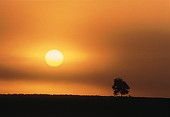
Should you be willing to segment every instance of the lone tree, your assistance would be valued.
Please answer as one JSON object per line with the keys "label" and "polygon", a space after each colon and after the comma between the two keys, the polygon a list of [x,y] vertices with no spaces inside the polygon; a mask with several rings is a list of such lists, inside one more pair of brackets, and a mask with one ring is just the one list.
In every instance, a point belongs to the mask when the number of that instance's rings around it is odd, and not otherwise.
{"label": "lone tree", "polygon": [[112,85],[112,89],[115,91],[113,92],[114,96],[115,96],[119,94],[122,96],[123,95],[125,95],[129,93],[129,90],[130,88],[126,82],[119,78],[115,78],[117,79],[114,79],[114,84]]}

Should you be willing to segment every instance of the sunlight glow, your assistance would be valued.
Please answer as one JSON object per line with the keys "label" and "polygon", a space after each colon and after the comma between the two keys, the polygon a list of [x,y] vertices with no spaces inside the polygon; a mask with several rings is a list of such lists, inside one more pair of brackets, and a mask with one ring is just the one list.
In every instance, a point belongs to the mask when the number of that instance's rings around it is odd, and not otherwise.
{"label": "sunlight glow", "polygon": [[60,51],[56,50],[51,50],[47,52],[45,57],[46,63],[50,66],[55,67],[61,65],[63,63],[63,59],[64,59],[63,55]]}

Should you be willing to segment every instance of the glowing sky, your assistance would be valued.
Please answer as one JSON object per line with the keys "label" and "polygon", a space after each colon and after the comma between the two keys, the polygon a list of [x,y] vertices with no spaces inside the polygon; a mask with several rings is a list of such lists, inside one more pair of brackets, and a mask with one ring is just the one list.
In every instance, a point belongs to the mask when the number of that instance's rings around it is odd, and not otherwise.
{"label": "glowing sky", "polygon": [[[117,77],[122,77],[129,85],[131,87],[130,94],[134,96],[146,96],[169,97],[170,85],[170,5],[169,0],[41,0],[9,0],[5,1],[1,0],[0,3],[0,93],[36,93],[59,94],[112,95],[112,89],[111,87],[113,79]],[[46,53],[51,49],[58,49],[64,54],[64,61],[62,65],[54,68],[47,65],[44,58]]]}

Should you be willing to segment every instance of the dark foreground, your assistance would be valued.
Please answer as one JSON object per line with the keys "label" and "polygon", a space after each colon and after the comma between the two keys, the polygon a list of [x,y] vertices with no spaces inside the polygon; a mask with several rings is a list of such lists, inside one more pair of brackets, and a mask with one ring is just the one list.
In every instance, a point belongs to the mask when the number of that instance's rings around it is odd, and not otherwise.
{"label": "dark foreground", "polygon": [[124,97],[113,97],[91,96],[65,96],[59,95],[61,96],[47,95],[0,95],[0,117],[76,117],[130,117],[170,117],[170,99],[166,98],[144,98]]}

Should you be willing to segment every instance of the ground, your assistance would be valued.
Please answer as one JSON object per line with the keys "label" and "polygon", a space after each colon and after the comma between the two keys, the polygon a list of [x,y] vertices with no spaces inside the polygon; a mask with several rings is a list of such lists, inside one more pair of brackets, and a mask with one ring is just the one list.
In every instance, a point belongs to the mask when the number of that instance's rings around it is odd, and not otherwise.
{"label": "ground", "polygon": [[81,117],[125,117],[123,116],[130,117],[169,117],[170,115],[170,98],[156,98],[134,97],[128,97],[96,96],[87,96],[61,95],[0,95],[0,116],[3,117],[37,117],[66,117],[70,116],[76,117],[74,116]]}

